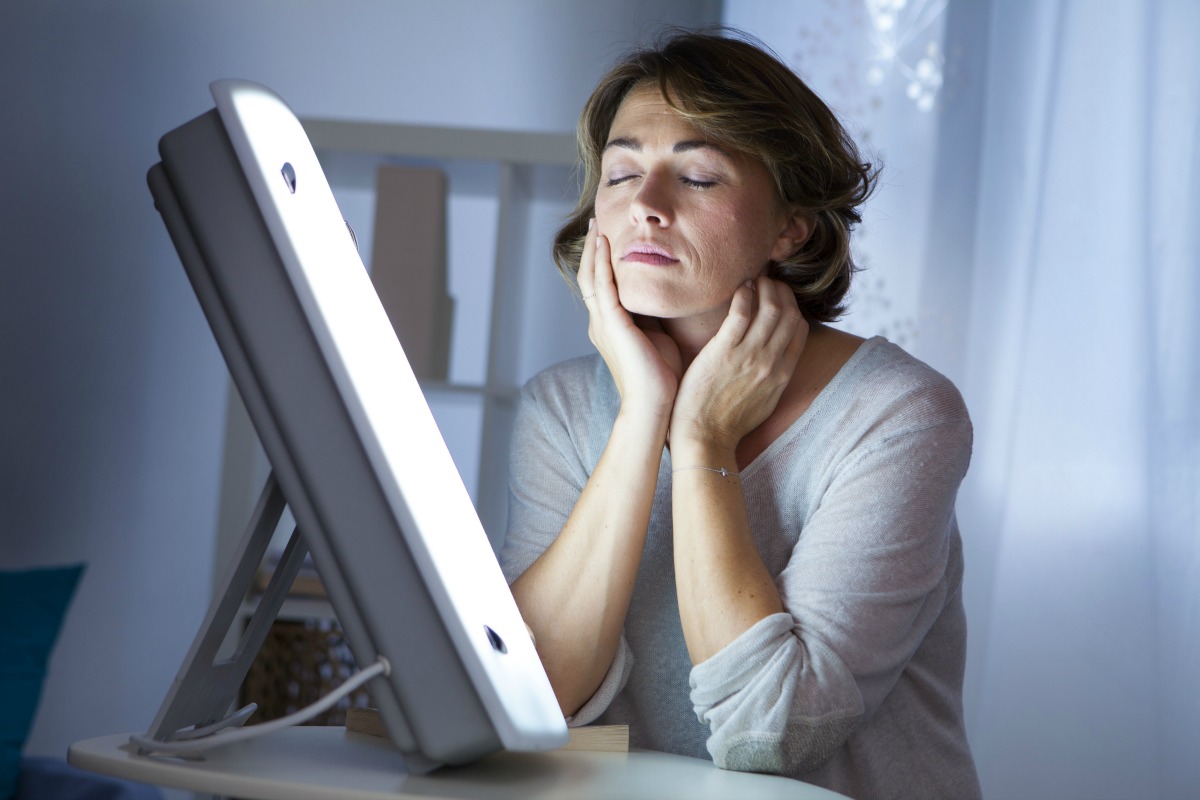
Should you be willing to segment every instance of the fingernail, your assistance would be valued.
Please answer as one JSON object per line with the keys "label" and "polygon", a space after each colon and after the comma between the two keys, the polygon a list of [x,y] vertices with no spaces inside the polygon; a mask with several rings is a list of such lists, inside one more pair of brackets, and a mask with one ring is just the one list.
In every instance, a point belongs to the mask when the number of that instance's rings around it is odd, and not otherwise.
{"label": "fingernail", "polygon": [[595,222],[595,218],[589,218],[588,223],[588,231],[590,232],[594,227]]}
{"label": "fingernail", "polygon": [[745,281],[744,286],[752,291],[755,290],[755,285],[753,280],[749,279]]}

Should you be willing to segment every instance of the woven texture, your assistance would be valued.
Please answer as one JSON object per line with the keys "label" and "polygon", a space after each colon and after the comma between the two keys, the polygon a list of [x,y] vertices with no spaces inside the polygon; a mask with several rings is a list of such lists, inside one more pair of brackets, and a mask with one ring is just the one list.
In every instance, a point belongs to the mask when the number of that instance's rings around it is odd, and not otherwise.
{"label": "woven texture", "polygon": [[[241,705],[252,702],[259,705],[253,719],[256,723],[278,718],[293,713],[325,696],[359,670],[339,625],[331,620],[305,620],[301,621],[275,621],[243,684],[241,695]],[[365,688],[352,693],[329,710],[306,723],[310,725],[344,725],[347,708],[371,705],[370,697]]]}

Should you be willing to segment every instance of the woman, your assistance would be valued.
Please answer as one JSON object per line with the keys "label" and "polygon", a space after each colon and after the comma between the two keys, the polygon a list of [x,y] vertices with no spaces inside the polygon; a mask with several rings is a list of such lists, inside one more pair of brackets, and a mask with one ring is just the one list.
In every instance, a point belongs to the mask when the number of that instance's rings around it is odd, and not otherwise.
{"label": "woman", "polygon": [[880,337],[867,341],[832,328],[850,282],[849,233],[876,178],[830,110],[780,61],[743,37],[684,32],[622,61],[603,79],[583,110],[578,135],[587,181],[576,211],[555,240],[556,263],[577,285],[589,313],[589,335],[599,354],[560,364],[536,377],[525,389],[514,428],[509,529],[501,560],[564,712],[575,726],[593,721],[629,723],[632,745],[712,759],[723,768],[786,774],[857,797],[973,797],[980,793],[962,723],[961,688],[965,651],[961,546],[954,515],[955,494],[968,465],[972,430],[959,394],[946,379]]}

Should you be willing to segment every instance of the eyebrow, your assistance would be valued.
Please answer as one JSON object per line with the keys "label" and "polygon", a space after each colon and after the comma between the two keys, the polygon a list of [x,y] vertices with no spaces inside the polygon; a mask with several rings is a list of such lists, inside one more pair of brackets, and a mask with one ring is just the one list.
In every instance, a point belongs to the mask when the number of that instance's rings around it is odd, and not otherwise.
{"label": "eyebrow", "polygon": [[[704,140],[683,140],[676,143],[672,149],[672,153],[683,153],[700,149],[710,149],[732,160],[730,153],[719,146]],[[603,153],[614,147],[638,152],[642,152],[642,144],[640,140],[629,137],[619,137],[608,142],[603,149]]]}

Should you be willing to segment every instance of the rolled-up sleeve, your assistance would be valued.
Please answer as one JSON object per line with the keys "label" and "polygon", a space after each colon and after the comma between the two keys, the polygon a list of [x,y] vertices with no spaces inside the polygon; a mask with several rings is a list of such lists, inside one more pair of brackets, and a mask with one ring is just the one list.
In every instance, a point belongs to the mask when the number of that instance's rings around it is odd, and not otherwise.
{"label": "rolled-up sleeve", "polygon": [[716,655],[692,669],[691,698],[701,721],[707,723],[714,734],[707,743],[715,764],[723,768],[756,772],[806,772],[822,764],[846,739],[864,708],[853,676],[835,654],[813,637],[798,636],[791,614],[781,613],[766,617]]}
{"label": "rolled-up sleeve", "polygon": [[694,667],[690,676],[691,699],[697,716],[712,731],[707,746],[716,764],[729,769],[798,775],[819,768],[885,700],[957,588],[958,575],[948,570],[952,542],[957,536],[954,501],[970,457],[971,431],[964,409],[952,408],[935,422],[882,433],[875,431],[829,470],[818,508],[807,520],[776,582],[786,611],[764,618],[708,660]]}

